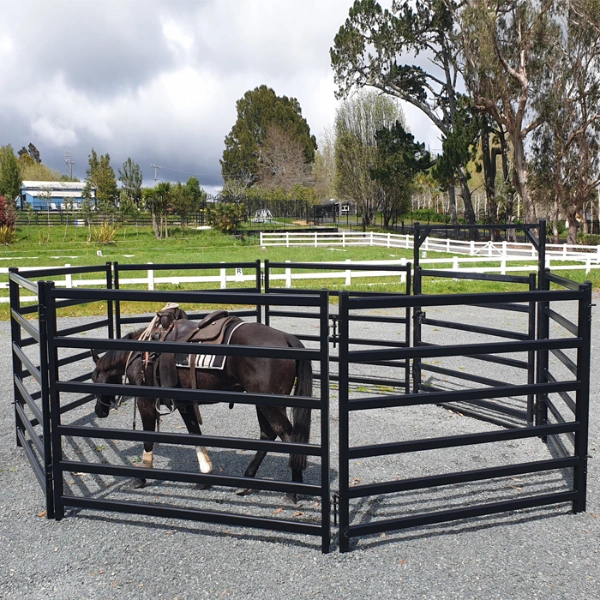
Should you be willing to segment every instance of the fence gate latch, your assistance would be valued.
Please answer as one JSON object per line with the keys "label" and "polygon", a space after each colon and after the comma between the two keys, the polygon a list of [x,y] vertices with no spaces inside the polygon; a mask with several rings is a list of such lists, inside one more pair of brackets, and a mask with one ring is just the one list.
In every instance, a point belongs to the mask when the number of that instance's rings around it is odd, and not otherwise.
{"label": "fence gate latch", "polygon": [[333,509],[333,523],[336,527],[337,526],[338,522],[338,513],[339,495],[335,493],[334,493],[331,498],[330,500],[330,504]]}
{"label": "fence gate latch", "polygon": [[419,310],[418,310],[414,312],[413,318],[418,324],[422,324],[423,321],[426,317],[426,312]]}
{"label": "fence gate latch", "polygon": [[331,331],[330,336],[330,340],[333,344],[333,348],[335,348],[339,339],[338,330],[338,315],[330,315],[331,322],[330,331]]}

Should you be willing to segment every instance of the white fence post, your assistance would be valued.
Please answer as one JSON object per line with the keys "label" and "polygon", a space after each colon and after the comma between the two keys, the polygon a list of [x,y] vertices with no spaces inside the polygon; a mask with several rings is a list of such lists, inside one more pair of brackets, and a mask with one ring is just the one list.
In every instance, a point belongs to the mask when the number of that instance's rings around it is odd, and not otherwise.
{"label": "white fence post", "polygon": [[[65,279],[65,284],[66,288],[71,288],[72,286],[72,275],[71,273],[67,273]],[[65,267],[68,268],[72,265],[69,264],[65,264]]]}
{"label": "white fence post", "polygon": [[[351,284],[351,270],[349,269],[347,270],[346,271],[346,277],[345,284],[346,286],[350,286]],[[351,259],[346,259],[345,263],[351,263]]]}
{"label": "white fence post", "polygon": [[374,244],[374,238],[372,230],[370,233],[370,246],[372,247]]}
{"label": "white fence post", "polygon": [[502,256],[505,257],[507,256],[507,243],[505,239],[503,242],[502,240]]}
{"label": "white fence post", "polygon": [[285,236],[286,242],[286,247],[288,247],[288,249],[290,245],[289,240],[289,232],[286,232]]}
{"label": "white fence post", "polygon": [[391,244],[391,235],[388,231],[387,238],[387,248],[390,248]]}
{"label": "white fence post", "polygon": [[[400,278],[400,282],[404,284],[406,284],[406,272],[401,272]],[[407,259],[405,258],[401,258],[400,261],[400,265],[405,267],[407,263]]]}
{"label": "white fence post", "polygon": [[263,233],[264,232],[260,231],[260,245],[261,247],[264,246],[264,242]]}
{"label": "white fence post", "polygon": [[317,247],[318,247],[318,232],[315,231],[314,238],[314,246]]}
{"label": "white fence post", "polygon": [[[153,292],[154,288],[154,272],[151,268],[148,271],[148,290]],[[150,264],[154,264],[151,262],[147,263]]]}
{"label": "white fence post", "polygon": [[[227,285],[226,278],[226,269],[221,267],[220,272],[220,289],[226,289]],[[219,261],[223,264],[224,264],[225,261]]]}
{"label": "white fence post", "polygon": [[591,269],[591,257],[588,256],[586,260],[586,275],[590,273]]}
{"label": "white fence post", "polygon": [[346,233],[344,232],[342,232],[342,247],[345,248],[346,246]]}
{"label": "white fence post", "polygon": [[470,241],[470,255],[473,256],[475,255],[475,243],[474,241]]}
{"label": "white fence post", "polygon": [[[286,288],[291,288],[292,286],[292,279],[291,268],[287,267],[285,272],[286,276]],[[285,261],[287,263],[291,263],[290,259]]]}

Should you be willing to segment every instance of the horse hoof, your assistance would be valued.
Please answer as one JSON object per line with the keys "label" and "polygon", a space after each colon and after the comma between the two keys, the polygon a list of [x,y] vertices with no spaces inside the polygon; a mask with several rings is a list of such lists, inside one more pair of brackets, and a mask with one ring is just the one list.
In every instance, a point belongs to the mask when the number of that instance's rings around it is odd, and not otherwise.
{"label": "horse hoof", "polygon": [[287,492],[289,493],[286,493],[285,497],[287,501],[294,505],[298,504],[299,500],[299,496],[297,494],[291,493]]}
{"label": "horse hoof", "polygon": [[254,491],[250,488],[238,488],[235,493],[239,496],[244,496],[249,495]]}
{"label": "horse hoof", "polygon": [[211,488],[211,484],[203,483],[197,483],[194,487],[198,490],[204,490],[209,489]]}
{"label": "horse hoof", "polygon": [[147,481],[148,480],[144,479],[137,478],[132,481],[131,486],[132,489],[141,489],[147,486]]}

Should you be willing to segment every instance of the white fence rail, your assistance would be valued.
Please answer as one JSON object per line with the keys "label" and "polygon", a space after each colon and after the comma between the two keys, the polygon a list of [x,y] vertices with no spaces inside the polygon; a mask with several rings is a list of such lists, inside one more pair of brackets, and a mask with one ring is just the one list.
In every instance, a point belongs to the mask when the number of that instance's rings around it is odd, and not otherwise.
{"label": "white fence rail", "polygon": [[[260,232],[260,246],[310,246],[314,247],[325,246],[375,246],[391,248],[413,249],[415,240],[411,235],[369,232],[316,232],[284,232],[272,233]],[[524,256],[537,259],[537,252],[534,246],[528,243],[460,241],[448,238],[442,239],[429,237],[424,240],[421,250],[473,256],[500,257],[520,257]],[[546,244],[546,256],[580,261],[591,257],[593,262],[600,264],[600,246],[557,244]]]}
{"label": "white fence rail", "polygon": [[[349,287],[353,280],[365,278],[399,277],[401,283],[405,283],[405,273],[384,270],[386,266],[406,265],[408,259],[402,258],[398,260],[378,261],[358,261],[328,262],[328,264],[339,266],[339,270],[307,272],[305,267],[298,272],[293,272],[293,263],[289,260],[290,267],[285,268],[283,273],[270,273],[269,277],[271,281],[285,281],[285,288],[291,288],[293,280],[309,280],[344,279],[344,285]],[[495,273],[503,274],[521,272],[533,272],[537,270],[536,260],[530,256],[491,256],[467,257],[457,255],[451,258],[424,258],[420,260],[420,265],[436,265],[437,270],[450,272]],[[156,285],[165,284],[178,285],[184,283],[219,283],[221,289],[227,289],[228,283],[238,283],[257,280],[255,271],[244,273],[242,268],[229,269],[221,268],[218,275],[186,276],[179,275],[156,277],[152,268],[152,263],[148,263],[148,270],[144,277],[120,279],[120,285],[143,285],[149,290],[154,290]],[[599,269],[600,265],[596,256],[579,254],[577,257],[546,254],[546,267],[552,270],[576,270],[585,269],[586,275],[593,269]],[[63,288],[105,286],[107,279],[73,279],[72,275],[66,274],[64,279],[54,278],[55,286]],[[377,265],[383,268],[379,271],[360,271],[360,265]],[[53,269],[57,267],[19,268],[20,274],[29,270]],[[36,297],[21,297],[21,301],[35,301]],[[0,289],[8,289],[8,282],[1,282]],[[0,297],[0,303],[10,302],[8,297]],[[7,274],[8,268],[0,268],[0,273]],[[573,265],[565,265],[564,261],[581,263]],[[260,267],[264,269],[264,262]]]}

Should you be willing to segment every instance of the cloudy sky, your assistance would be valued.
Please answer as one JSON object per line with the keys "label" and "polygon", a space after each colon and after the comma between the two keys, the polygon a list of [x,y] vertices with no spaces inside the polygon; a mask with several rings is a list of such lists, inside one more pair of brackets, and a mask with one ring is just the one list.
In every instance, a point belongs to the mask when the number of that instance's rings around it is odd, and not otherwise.
{"label": "cloudy sky", "polygon": [[[0,145],[11,144],[16,151],[31,142],[39,149],[43,163],[66,173],[65,150],[73,162],[73,176],[84,178],[92,147],[100,154],[109,153],[115,172],[129,156],[141,166],[146,184],[155,178],[151,165],[159,165],[158,180],[185,181],[193,173],[210,193],[222,185],[220,163],[225,139],[236,119],[236,100],[263,83],[274,89],[278,95],[297,97],[313,134],[318,136],[334,122],[336,103],[329,51],[336,33],[347,16],[352,0],[20,0],[4,4],[0,24]],[[406,118],[415,137],[437,149],[437,133],[417,111],[405,106]]]}

